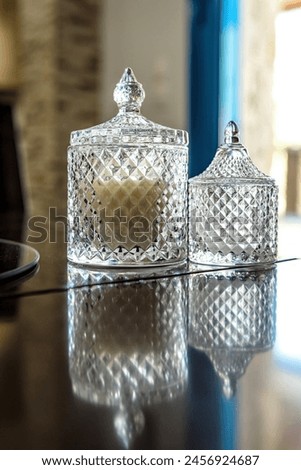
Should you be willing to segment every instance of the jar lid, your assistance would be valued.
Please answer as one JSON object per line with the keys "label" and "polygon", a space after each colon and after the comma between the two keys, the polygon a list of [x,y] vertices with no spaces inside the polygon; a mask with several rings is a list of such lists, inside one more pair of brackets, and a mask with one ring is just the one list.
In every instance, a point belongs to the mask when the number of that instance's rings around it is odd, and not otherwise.
{"label": "jar lid", "polygon": [[199,175],[191,179],[192,182],[207,183],[238,183],[240,179],[244,182],[260,182],[266,184],[275,184],[274,180],[262,172],[255,166],[250,157],[246,148],[241,144],[239,136],[239,129],[237,125],[234,121],[230,121],[225,128],[224,133],[224,143],[218,147],[213,160],[207,169]]}
{"label": "jar lid", "polygon": [[118,114],[112,119],[102,124],[89,128],[81,130],[73,131],[70,138],[70,145],[104,145],[140,146],[144,144],[161,144],[181,146],[188,146],[188,135],[187,131],[174,129],[162,126],[147,119],[140,114],[140,108],[145,96],[143,86],[137,81],[131,68],[126,68],[119,82],[116,86],[114,92],[114,99],[119,108]]}

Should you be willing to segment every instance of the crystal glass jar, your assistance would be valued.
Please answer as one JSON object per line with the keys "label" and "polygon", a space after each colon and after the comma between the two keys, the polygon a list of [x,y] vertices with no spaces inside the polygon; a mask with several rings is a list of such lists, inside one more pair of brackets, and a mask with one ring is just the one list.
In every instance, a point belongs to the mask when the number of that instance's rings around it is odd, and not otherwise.
{"label": "crystal glass jar", "polygon": [[106,266],[166,265],[180,262],[187,257],[187,181],[188,135],[186,131],[172,129],[155,124],[140,115],[140,108],[145,96],[142,85],[138,83],[131,69],[127,68],[114,91],[114,98],[119,108],[119,113],[112,120],[88,129],[72,132],[68,154],[68,260],[85,265]]}
{"label": "crystal glass jar", "polygon": [[277,256],[278,191],[275,181],[257,169],[251,160],[245,147],[240,143],[238,126],[233,122],[229,122],[225,129],[224,142],[219,148],[210,166],[200,175],[191,179],[189,183],[190,228],[189,255],[190,260],[198,263],[224,265],[241,265],[259,263],[270,263],[275,261]]}

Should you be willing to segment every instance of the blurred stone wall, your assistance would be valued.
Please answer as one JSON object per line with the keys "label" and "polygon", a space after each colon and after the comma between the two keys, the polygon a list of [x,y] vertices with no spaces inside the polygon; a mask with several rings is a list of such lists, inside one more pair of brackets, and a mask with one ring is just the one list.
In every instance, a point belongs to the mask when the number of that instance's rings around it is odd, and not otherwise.
{"label": "blurred stone wall", "polygon": [[17,87],[19,78],[18,74],[17,53],[16,53],[18,46],[18,27],[16,19],[16,0],[0,0],[0,90],[13,90]]}
{"label": "blurred stone wall", "polygon": [[273,71],[275,48],[275,20],[280,4],[280,0],[242,0],[241,4],[242,12],[242,38],[241,57],[242,83],[241,94],[242,138],[254,162],[263,172],[270,173],[273,151],[273,98],[272,94],[273,86]]}
{"label": "blurred stone wall", "polygon": [[99,43],[99,17],[100,9],[99,0],[18,0],[20,51],[19,61],[20,75],[19,97],[17,104],[17,117],[24,178],[24,186],[27,202],[27,210],[30,215],[48,215],[48,207],[57,207],[57,213],[66,214],[66,154],[70,131],[94,125],[98,122],[99,64],[100,60]]}
{"label": "blurred stone wall", "polygon": [[[242,134],[243,142],[248,149],[252,159],[259,168],[266,173],[270,173],[274,147],[273,127],[274,123],[273,80],[275,49],[275,19],[281,5],[280,0],[242,0],[242,30],[243,34],[241,51],[242,71],[241,107],[242,113]],[[277,410],[281,409],[282,402],[275,406],[275,393],[271,394],[270,388],[271,378],[266,372],[270,368],[271,354],[267,353],[263,356],[259,355],[253,359],[244,376],[240,381],[238,396],[241,411],[239,415],[238,424],[239,428],[238,433],[239,437],[238,448],[242,449],[247,448],[276,448],[279,443],[275,442],[275,434],[270,432],[274,425],[275,430],[280,422]],[[265,427],[267,414],[271,417],[269,428]]]}

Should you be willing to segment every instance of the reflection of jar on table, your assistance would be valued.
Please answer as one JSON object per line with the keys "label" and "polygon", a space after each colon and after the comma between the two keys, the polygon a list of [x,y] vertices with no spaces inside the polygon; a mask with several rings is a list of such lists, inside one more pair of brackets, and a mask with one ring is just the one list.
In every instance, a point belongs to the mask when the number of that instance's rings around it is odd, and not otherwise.
{"label": "reflection of jar on table", "polygon": [[211,360],[215,370],[222,382],[225,395],[230,397],[235,393],[237,380],[244,374],[249,363],[255,354],[269,349],[273,346],[275,338],[276,281],[276,267],[252,271],[242,270],[229,270],[198,275],[192,275],[189,281],[189,331],[188,340],[190,345],[205,352]]}
{"label": "reflection of jar on table", "polygon": [[[144,417],[141,406],[171,400],[183,393],[187,379],[185,304],[184,280],[180,278],[114,284],[102,285],[78,289],[70,290],[68,299],[69,335],[69,369],[74,394],[80,398],[95,404],[118,407],[115,424],[117,432],[126,446],[144,428]],[[69,271],[72,276],[72,266]]]}

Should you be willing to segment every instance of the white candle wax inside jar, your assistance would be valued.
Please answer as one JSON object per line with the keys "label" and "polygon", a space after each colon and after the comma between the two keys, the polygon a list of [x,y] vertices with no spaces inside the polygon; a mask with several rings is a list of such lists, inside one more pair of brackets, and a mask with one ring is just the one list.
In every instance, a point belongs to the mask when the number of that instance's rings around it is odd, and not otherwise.
{"label": "white candle wax inside jar", "polygon": [[113,250],[120,247],[130,250],[136,247],[146,250],[155,242],[162,227],[162,220],[160,223],[160,216],[164,208],[164,203],[163,192],[167,185],[160,179],[148,179],[150,178],[135,179],[129,178],[120,181],[113,179],[105,181],[99,179],[94,181],[92,186],[96,196],[90,200],[98,221],[95,225],[96,235],[103,241]]}

